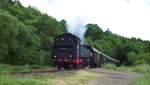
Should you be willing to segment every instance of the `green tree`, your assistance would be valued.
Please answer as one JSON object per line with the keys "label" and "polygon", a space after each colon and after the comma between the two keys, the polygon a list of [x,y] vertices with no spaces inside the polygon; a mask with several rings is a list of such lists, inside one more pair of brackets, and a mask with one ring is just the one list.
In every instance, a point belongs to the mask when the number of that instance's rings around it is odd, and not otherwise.
{"label": "green tree", "polygon": [[103,35],[103,32],[101,28],[96,24],[88,24],[86,25],[87,29],[85,36],[86,37],[90,36],[92,40],[101,39],[102,39]]}
{"label": "green tree", "polygon": [[49,59],[44,59],[46,60],[44,61],[49,60],[47,63],[49,63],[50,60],[50,57],[49,57],[51,53],[50,54],[51,50],[51,47],[54,40],[54,36],[55,37],[60,34],[64,32],[64,28],[63,24],[64,26],[63,22],[62,24],[52,17],[48,16],[47,14],[43,14],[37,21],[35,25],[35,28],[37,28],[36,33],[40,38],[41,40],[41,52],[42,54],[40,55],[44,55],[42,56]]}
{"label": "green tree", "polygon": [[137,56],[135,52],[129,52],[127,55],[127,57],[129,65],[136,65],[137,63],[137,59],[138,61]]}
{"label": "green tree", "polygon": [[0,48],[1,62],[8,63],[10,63],[13,58],[12,57],[14,56],[9,56],[10,51],[11,51],[13,50],[14,52],[16,47],[17,49],[17,42],[16,37],[18,34],[18,30],[19,24],[18,26],[17,20],[16,18],[10,15],[6,12],[4,12],[4,13],[0,15],[0,22],[1,20],[0,25],[0,37],[1,35],[0,40],[0,47],[3,47],[1,48]]}

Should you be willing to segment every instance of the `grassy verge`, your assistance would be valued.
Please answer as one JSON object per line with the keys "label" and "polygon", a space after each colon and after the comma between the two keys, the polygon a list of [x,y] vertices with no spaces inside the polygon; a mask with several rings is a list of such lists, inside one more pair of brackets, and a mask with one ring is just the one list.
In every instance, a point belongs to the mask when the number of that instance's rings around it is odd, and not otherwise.
{"label": "grassy verge", "polygon": [[51,68],[51,66],[47,66],[35,65],[29,65],[19,66],[15,66],[3,64],[0,64],[0,73],[14,72],[29,72],[35,70],[39,70],[39,69],[43,70]]}
{"label": "grassy verge", "polygon": [[133,81],[130,85],[150,85],[150,74],[144,74],[143,76]]}
{"label": "grassy verge", "polygon": [[115,70],[117,69],[117,66],[114,64],[106,64],[102,66],[102,68]]}
{"label": "grassy verge", "polygon": [[45,77],[30,77],[20,78],[9,76],[0,76],[0,85],[87,85],[89,80],[93,79],[94,77],[95,79],[96,74],[90,72],[84,71],[80,71],[79,69],[79,71],[68,73],[68,72],[61,74],[63,73],[51,74],[50,74]]}
{"label": "grassy verge", "polygon": [[139,65],[137,66],[133,66],[129,67],[125,66],[116,67],[115,65],[111,64],[107,64],[103,66],[103,68],[108,69],[117,70],[118,71],[133,72],[140,73],[142,76],[130,83],[132,84],[129,85],[150,85],[150,65],[146,64]]}
{"label": "grassy verge", "polygon": [[150,65],[146,64],[141,65],[137,66],[132,70],[135,72],[137,72],[143,74],[142,76],[131,83],[130,85],[150,85]]}
{"label": "grassy verge", "polygon": [[53,81],[53,85],[57,85],[57,82],[61,82],[61,84],[59,85],[87,85],[88,81],[92,79],[97,75],[95,74],[90,72],[84,71],[76,71],[78,72],[74,75],[64,76],[66,77],[55,79]]}
{"label": "grassy verge", "polygon": [[8,76],[0,76],[0,85],[48,85],[46,83],[41,81],[37,81],[36,79],[32,78],[19,78]]}
{"label": "grassy verge", "polygon": [[146,64],[144,64],[136,66],[123,66],[117,67],[116,65],[112,64],[107,64],[103,66],[103,68],[108,69],[117,70],[118,71],[131,72],[144,73],[150,73],[150,65]]}

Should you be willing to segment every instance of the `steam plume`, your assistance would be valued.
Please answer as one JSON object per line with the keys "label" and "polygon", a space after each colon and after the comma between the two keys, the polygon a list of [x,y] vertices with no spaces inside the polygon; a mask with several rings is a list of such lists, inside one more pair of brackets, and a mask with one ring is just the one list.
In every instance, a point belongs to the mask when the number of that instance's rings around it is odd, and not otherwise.
{"label": "steam plume", "polygon": [[82,43],[84,43],[84,36],[86,32],[87,28],[85,26],[86,24],[83,18],[78,17],[74,19],[68,24],[68,29],[67,27],[68,32],[73,34],[79,37],[80,38]]}

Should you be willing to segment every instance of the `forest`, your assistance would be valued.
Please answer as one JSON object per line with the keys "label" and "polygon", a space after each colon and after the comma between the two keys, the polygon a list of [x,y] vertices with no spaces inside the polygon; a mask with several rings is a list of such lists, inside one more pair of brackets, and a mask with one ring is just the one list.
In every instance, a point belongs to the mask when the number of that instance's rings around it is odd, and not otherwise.
{"label": "forest", "polygon": [[[0,64],[22,65],[28,64],[31,65],[35,64],[40,65],[38,64],[47,65],[52,65],[51,60],[51,47],[53,43],[56,36],[63,33],[67,32],[67,26],[66,28],[67,21],[65,20],[58,21],[53,17],[48,15],[48,14],[40,12],[39,10],[33,7],[29,6],[30,7],[25,7],[17,0],[0,0]],[[150,41],[143,40],[138,38],[129,38],[113,33],[108,29],[104,32],[101,27],[96,24],[92,23],[90,23],[85,26],[88,28],[85,37],[86,42],[100,51],[120,61],[122,63],[121,64],[130,66],[134,65],[145,64],[150,64]],[[41,61],[42,58],[42,62]]]}

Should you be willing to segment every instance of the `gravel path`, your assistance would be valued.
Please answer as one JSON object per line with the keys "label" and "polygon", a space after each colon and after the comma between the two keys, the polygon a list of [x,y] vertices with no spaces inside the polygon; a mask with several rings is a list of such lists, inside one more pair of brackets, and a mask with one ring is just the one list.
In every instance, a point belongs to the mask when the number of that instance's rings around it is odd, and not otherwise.
{"label": "gravel path", "polygon": [[92,70],[93,71],[98,73],[98,75],[96,79],[92,80],[89,84],[90,85],[130,85],[128,84],[139,76],[140,75],[138,75],[134,73],[130,73],[116,72],[111,71],[102,69],[97,69],[96,71]]}

